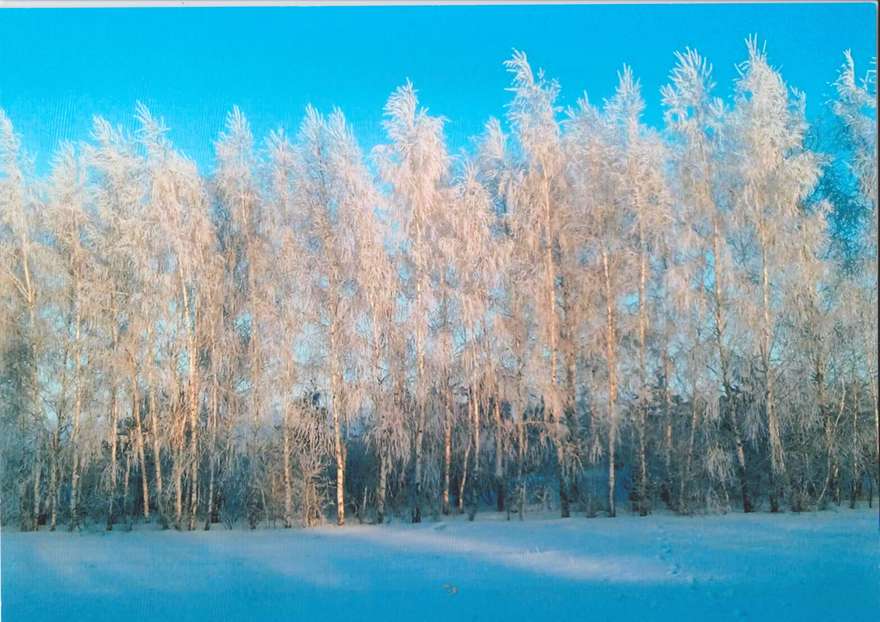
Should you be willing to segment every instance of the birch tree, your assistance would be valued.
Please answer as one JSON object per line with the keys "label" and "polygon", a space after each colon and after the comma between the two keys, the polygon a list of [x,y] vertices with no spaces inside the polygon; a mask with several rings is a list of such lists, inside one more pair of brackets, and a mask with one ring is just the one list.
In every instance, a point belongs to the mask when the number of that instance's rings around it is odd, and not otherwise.
{"label": "birch tree", "polygon": [[421,522],[423,497],[424,441],[427,420],[430,383],[426,375],[427,322],[432,302],[429,290],[429,278],[433,268],[431,260],[434,254],[432,221],[434,214],[440,210],[446,193],[449,161],[443,134],[443,118],[430,116],[427,110],[420,107],[413,85],[409,82],[394,91],[385,105],[383,124],[390,142],[376,148],[375,152],[382,179],[391,186],[390,202],[396,218],[406,235],[406,250],[408,278],[412,291],[409,309],[409,320],[413,335],[413,347],[415,355],[415,374],[413,394],[415,398],[413,458],[414,466],[412,523]]}
{"label": "birch tree", "polygon": [[[17,387],[24,393],[18,404],[21,410],[13,415],[22,446],[16,466],[18,486],[17,495],[21,507],[19,516],[23,530],[37,530],[41,504],[41,478],[46,426],[40,365],[44,328],[38,314],[40,284],[38,279],[41,250],[35,239],[39,233],[38,204],[26,177],[27,163],[11,121],[0,108],[0,206],[0,223],[4,236],[4,292],[10,292],[6,297],[6,322],[12,336],[12,346],[22,358],[13,362],[15,368],[13,372],[21,376]],[[28,491],[31,495],[28,504]]]}
{"label": "birch tree", "polygon": [[676,54],[677,63],[670,75],[670,83],[662,88],[666,122],[677,143],[675,160],[676,174],[685,211],[696,235],[701,239],[709,273],[697,284],[711,308],[717,373],[723,396],[721,411],[729,430],[736,461],[743,511],[751,512],[753,505],[749,489],[749,476],[744,435],[736,408],[737,398],[731,360],[731,332],[733,328],[729,315],[731,311],[731,259],[727,235],[729,227],[728,182],[721,170],[721,139],[726,120],[722,100],[713,97],[712,66],[698,52],[690,49]]}
{"label": "birch tree", "polygon": [[759,402],[763,411],[770,451],[771,509],[777,512],[785,473],[785,457],[774,385],[778,372],[776,368],[779,357],[775,340],[779,308],[779,280],[787,245],[792,241],[791,230],[802,217],[802,203],[816,183],[819,169],[817,157],[804,146],[806,123],[804,116],[805,96],[795,90],[792,95],[779,73],[769,65],[764,50],[758,47],[757,39],[751,38],[747,43],[749,58],[740,68],[740,77],[736,84],[735,104],[729,120],[730,138],[728,165],[736,180],[733,188],[734,206],[741,221],[740,258],[748,270],[748,280],[742,284],[749,293],[747,301],[757,300],[755,307],[744,309],[761,329],[756,347],[762,386]]}
{"label": "birch tree", "polygon": [[[308,251],[308,271],[312,276],[313,299],[319,307],[318,320],[326,334],[324,348],[329,369],[328,406],[333,420],[334,458],[336,465],[336,493],[337,525],[345,524],[345,475],[346,453],[344,429],[350,410],[358,407],[356,393],[345,389],[346,371],[350,377],[354,368],[356,333],[364,302],[361,290],[365,280],[373,276],[358,269],[365,258],[361,254],[366,244],[375,244],[375,239],[368,239],[371,232],[364,214],[375,205],[374,193],[354,137],[341,112],[336,111],[326,119],[313,108],[308,108],[300,130],[299,151],[301,168],[299,172],[301,209],[304,215],[303,245]],[[349,389],[356,384],[356,380],[350,379]]]}
{"label": "birch tree", "polygon": [[560,378],[559,365],[564,364],[560,347],[560,323],[559,282],[561,267],[568,258],[563,256],[565,230],[570,217],[560,129],[556,116],[559,110],[555,103],[560,90],[557,82],[546,80],[542,71],[535,76],[524,52],[517,52],[504,64],[513,76],[513,100],[509,105],[508,119],[521,157],[517,187],[511,196],[510,207],[518,221],[517,230],[518,242],[526,246],[533,255],[532,260],[542,268],[538,284],[541,293],[534,306],[540,323],[542,344],[545,354],[545,370],[542,385],[545,418],[555,444],[560,491],[560,512],[563,517],[569,516],[572,490],[569,474],[571,455],[570,448],[574,425],[575,389],[571,373],[564,379]]}

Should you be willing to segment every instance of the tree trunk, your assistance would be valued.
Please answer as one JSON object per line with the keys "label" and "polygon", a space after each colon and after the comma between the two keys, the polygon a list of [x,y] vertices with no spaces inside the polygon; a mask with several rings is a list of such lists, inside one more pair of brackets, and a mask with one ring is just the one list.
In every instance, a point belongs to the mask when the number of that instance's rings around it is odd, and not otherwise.
{"label": "tree trunk", "polygon": [[[189,530],[195,529],[198,506],[198,478],[200,461],[199,456],[199,416],[201,397],[201,393],[198,356],[199,356],[197,339],[195,333],[195,328],[190,328],[188,351],[189,372],[188,389],[188,407],[190,434],[190,483]],[[197,311],[193,309],[193,323],[197,323]]]}
{"label": "tree trunk", "polygon": [[129,486],[131,467],[131,452],[129,447],[124,451],[126,461],[125,466],[123,486],[123,493],[121,509],[121,513],[124,521],[128,523],[128,515],[129,517],[128,506]]}
{"label": "tree trunk", "polygon": [[141,404],[139,388],[136,373],[132,372],[132,397],[136,436],[136,447],[138,463],[140,467],[143,501],[143,515],[145,520],[149,520],[149,490],[148,475],[146,466],[144,446],[144,439],[140,408]]}
{"label": "tree trunk", "polygon": [[526,452],[525,410],[523,410],[521,421],[517,422],[518,440],[517,472],[518,494],[518,514],[520,520],[524,520],[525,505],[526,497],[526,484],[524,475],[524,471]]}
{"label": "tree trunk", "polygon": [[[647,311],[647,256],[644,237],[644,227],[640,217],[639,222],[639,243],[640,247],[639,262],[639,290],[638,297],[639,311],[638,315],[639,345],[639,373],[640,379],[637,434],[638,442],[638,470],[637,509],[641,517],[649,514],[648,493],[648,482],[646,438],[647,401],[648,397],[647,360],[647,332],[648,328]],[[638,205],[638,192],[635,199]]]}
{"label": "tree trunk", "polygon": [[692,393],[691,403],[692,409],[687,452],[680,484],[678,508],[679,513],[686,514],[689,512],[688,496],[688,485],[690,481],[691,474],[690,473],[694,456],[695,438],[696,431],[699,423],[699,413],[695,389]]}
{"label": "tree trunk", "polygon": [[155,390],[153,387],[149,393],[149,401],[151,433],[153,454],[155,473],[155,485],[157,497],[157,507],[160,518],[164,518],[163,491],[162,471],[161,462],[158,416],[155,397]]}
{"label": "tree trunk", "polygon": [[560,390],[558,374],[558,347],[559,331],[557,313],[557,272],[553,256],[556,234],[553,227],[548,172],[542,168],[541,179],[543,210],[544,251],[543,257],[545,276],[547,326],[546,331],[550,369],[550,384],[554,395],[549,408],[545,409],[545,414],[552,427],[557,456],[557,465],[560,493],[560,512],[562,517],[568,517],[570,513],[566,475],[567,471],[567,460],[565,444],[560,423],[564,413],[554,411],[557,407]]}
{"label": "tree trunk", "polygon": [[494,404],[495,430],[495,458],[494,473],[496,488],[496,508],[498,512],[503,512],[505,507],[505,485],[503,459],[503,431],[500,404],[500,398],[496,396]]}
{"label": "tree trunk", "polygon": [[50,531],[55,531],[57,524],[57,509],[59,501],[59,486],[58,482],[60,442],[58,429],[56,428],[52,440],[51,447],[52,451],[50,467],[49,497],[50,507]]}
{"label": "tree trunk", "polygon": [[75,332],[76,343],[74,369],[74,407],[71,436],[70,438],[71,454],[70,520],[70,529],[79,528],[78,490],[79,484],[79,454],[78,449],[82,403],[82,394],[80,386],[80,376],[81,364],[79,346],[80,328],[79,313],[77,309]]}
{"label": "tree trunk", "polygon": [[110,433],[110,478],[109,503],[106,528],[108,531],[112,529],[115,519],[114,514],[114,504],[117,488],[117,442],[118,436],[117,432],[118,422],[117,390],[115,384],[111,388],[111,403],[110,408],[111,412]]}
{"label": "tree trunk", "polygon": [[184,417],[179,417],[175,427],[175,446],[173,458],[174,491],[175,497],[175,528],[179,530],[182,526],[181,522],[183,514],[183,481],[184,459],[185,427],[186,423]]}
{"label": "tree trunk", "polygon": [[423,404],[420,403],[416,405],[417,412],[417,424],[415,444],[414,494],[412,514],[412,523],[421,523],[421,517],[422,479],[423,442],[425,422],[425,409]]}
{"label": "tree trunk", "polygon": [[479,458],[480,452],[480,428],[479,413],[480,405],[477,396],[473,394],[471,401],[473,444],[473,474],[471,478],[470,495],[470,507],[468,515],[468,520],[473,521],[478,510],[479,500],[479,484],[480,462]]}
{"label": "tree trunk", "polygon": [[762,258],[762,310],[763,314],[762,339],[762,359],[765,384],[764,396],[768,430],[769,441],[771,449],[771,488],[770,495],[771,511],[776,513],[779,509],[781,479],[784,475],[785,469],[782,444],[778,420],[774,407],[774,390],[772,372],[770,364],[772,341],[772,329],[770,315],[770,309],[769,290],[770,286],[766,250],[766,243],[762,225],[761,230]]}
{"label": "tree trunk", "polygon": [[[282,425],[283,435],[283,443],[282,460],[284,491],[284,528],[291,528],[293,524],[293,497],[290,458],[291,446],[289,412],[286,408],[284,420]],[[213,485],[213,467],[211,473]]]}
{"label": "tree trunk", "polygon": [[39,521],[42,504],[41,486],[42,480],[42,441],[38,441],[33,470],[32,487],[33,502],[32,515],[32,530],[37,531],[39,528]]}
{"label": "tree trunk", "polygon": [[447,399],[446,418],[444,426],[444,454],[443,477],[443,487],[441,508],[443,515],[449,515],[450,511],[450,482],[452,451],[452,415],[454,406],[452,393],[447,382]]}
{"label": "tree trunk", "polygon": [[471,449],[473,442],[472,436],[465,447],[465,453],[462,466],[462,474],[459,487],[457,502],[457,509],[459,514],[463,513],[464,509],[464,503],[467,479],[468,479],[468,471]]}
{"label": "tree trunk", "polygon": [[607,251],[603,249],[602,254],[606,302],[606,359],[608,370],[608,415],[609,421],[608,444],[608,510],[611,517],[616,516],[615,495],[616,476],[615,465],[615,452],[617,441],[617,416],[616,412],[617,390],[616,336],[615,321],[615,316],[613,308],[614,301],[612,291]]}
{"label": "tree trunk", "polygon": [[[208,496],[206,506],[206,512],[205,531],[209,530],[212,522],[215,522],[215,494],[214,490],[215,486],[216,457],[217,449],[217,433],[219,409],[218,398],[218,382],[215,374],[212,385],[210,428],[210,444],[208,460],[209,466],[209,475]],[[286,437],[285,458],[289,461],[289,437]],[[289,485],[289,465],[285,465],[285,470],[287,479],[286,481]],[[289,422],[285,420],[285,434],[288,435],[289,431],[286,427]],[[212,362],[214,359],[214,353],[212,347]]]}
{"label": "tree trunk", "polygon": [[849,507],[853,510],[856,506],[856,500],[858,488],[858,484],[861,474],[860,453],[858,427],[858,419],[860,407],[860,400],[857,393],[854,397],[854,406],[852,412],[852,469],[850,491],[850,502]]}
{"label": "tree trunk", "polygon": [[[866,344],[866,351],[868,355],[869,388],[871,395],[873,405],[874,423],[875,433],[874,444],[875,458],[872,470],[871,478],[876,481],[880,486],[880,398],[878,398],[877,376],[877,368],[875,361],[878,354],[876,339],[873,349],[870,344]],[[873,501],[873,492],[869,501]],[[876,330],[876,325],[872,328]]]}
{"label": "tree trunk", "polygon": [[[343,401],[341,393],[341,375],[338,368],[338,363],[334,363],[332,383],[333,400],[332,407],[333,411],[334,443],[334,454],[336,466],[336,491],[337,525],[342,527],[345,523],[345,497],[344,493],[345,473],[345,450],[342,437],[342,423],[340,415],[343,408]],[[334,349],[334,356],[337,354]]]}
{"label": "tree trunk", "polygon": [[715,259],[713,262],[715,339],[718,353],[725,399],[724,403],[729,425],[732,431],[737,462],[736,470],[740,485],[743,509],[746,514],[752,511],[752,506],[748,489],[748,474],[744,449],[735,406],[736,401],[729,378],[728,363],[723,344],[725,328],[723,316],[722,275],[720,263],[720,227],[717,214],[713,219],[712,252]]}
{"label": "tree trunk", "polygon": [[673,443],[673,431],[671,389],[669,380],[670,374],[670,359],[668,353],[668,343],[664,344],[663,359],[663,379],[664,401],[664,462],[665,468],[663,488],[661,492],[664,501],[668,507],[672,504],[673,470],[672,465]]}
{"label": "tree trunk", "polygon": [[385,441],[383,438],[380,450],[380,469],[377,490],[377,523],[382,524],[385,518],[385,509],[387,485],[388,463],[387,451],[385,448]]}
{"label": "tree trunk", "polygon": [[421,523],[423,440],[426,422],[426,411],[425,362],[423,324],[423,290],[424,268],[422,264],[422,232],[420,223],[416,220],[416,234],[415,238],[416,258],[416,273],[415,278],[416,284],[415,319],[416,323],[415,338],[417,370],[416,387],[416,434],[414,451],[415,455],[414,481],[413,486],[414,496],[411,520],[414,523]]}

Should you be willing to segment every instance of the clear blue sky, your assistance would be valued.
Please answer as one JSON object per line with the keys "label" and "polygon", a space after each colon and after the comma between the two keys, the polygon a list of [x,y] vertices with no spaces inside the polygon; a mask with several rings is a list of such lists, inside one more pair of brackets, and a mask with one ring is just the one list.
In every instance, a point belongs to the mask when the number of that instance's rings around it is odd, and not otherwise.
{"label": "clear blue sky", "polygon": [[807,92],[809,116],[815,116],[828,96],[845,48],[851,48],[862,70],[876,54],[876,5],[864,4],[625,5],[389,7],[0,10],[0,106],[6,109],[43,171],[59,140],[86,138],[93,114],[102,114],[113,122],[130,125],[135,102],[141,99],[172,128],[171,138],[205,170],[212,166],[212,144],[231,105],[238,104],[250,119],[258,138],[279,125],[294,133],[309,101],[324,111],[335,104],[343,109],[366,149],[381,139],[381,109],[389,93],[407,78],[413,80],[424,106],[450,120],[447,130],[452,148],[464,147],[490,115],[503,115],[509,79],[502,65],[514,47],[526,51],[532,63],[562,82],[564,104],[572,103],[586,90],[593,102],[611,95],[620,65],[629,63],[641,80],[648,105],[645,119],[658,126],[662,115],[658,92],[673,64],[673,51],[691,45],[713,62],[719,95],[730,96],[736,63],[745,58],[744,37],[754,32],[767,41],[768,56],[790,84]]}

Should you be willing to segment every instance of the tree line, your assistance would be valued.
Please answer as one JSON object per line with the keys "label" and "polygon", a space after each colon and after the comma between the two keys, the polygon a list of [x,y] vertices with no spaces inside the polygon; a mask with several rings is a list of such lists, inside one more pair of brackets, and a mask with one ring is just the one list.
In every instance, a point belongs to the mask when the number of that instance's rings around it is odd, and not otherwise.
{"label": "tree line", "polygon": [[0,109],[0,521],[29,530],[102,522],[108,529],[146,519],[185,530],[225,523],[312,525],[325,520],[379,522],[494,508],[520,517],[540,506],[561,513],[616,514],[620,502],[642,516],[661,506],[679,513],[766,509],[798,511],[872,498],[878,477],[876,72],[859,79],[847,52],[822,124],[807,124],[804,94],[788,85],[751,38],[729,102],[714,95],[710,64],[694,50],[681,51],[661,93],[665,124],[659,130],[645,125],[640,84],[625,66],[613,96],[597,105],[584,98],[562,110],[558,87],[517,51],[507,63],[512,95],[502,119],[490,119],[470,151],[449,153],[442,117],[429,115],[409,82],[392,93],[384,108],[385,143],[364,154],[341,110],[324,115],[310,106],[294,137],[279,129],[256,143],[244,114],[234,108],[215,143],[215,165],[208,176],[172,144],[163,121],[138,104],[134,132],[96,116],[88,140],[60,145],[47,175],[38,176],[8,116]]}

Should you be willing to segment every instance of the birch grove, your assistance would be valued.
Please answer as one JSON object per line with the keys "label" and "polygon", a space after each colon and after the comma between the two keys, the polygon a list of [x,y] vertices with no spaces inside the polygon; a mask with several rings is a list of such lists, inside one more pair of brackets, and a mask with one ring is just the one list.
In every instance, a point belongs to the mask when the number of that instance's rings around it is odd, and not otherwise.
{"label": "birch grove", "polygon": [[[511,517],[549,510],[560,515],[716,511],[801,511],[874,502],[880,457],[877,369],[877,149],[876,70],[845,52],[831,101],[811,108],[829,123],[810,125],[805,94],[788,84],[761,42],[750,37],[734,84],[717,87],[709,61],[693,50],[680,51],[658,97],[643,92],[634,69],[622,67],[612,97],[562,107],[562,87],[516,50],[505,64],[511,81],[508,105],[464,151],[450,149],[443,117],[428,110],[410,81],[393,91],[384,108],[382,144],[364,150],[342,111],[307,108],[298,131],[254,137],[244,112],[235,107],[215,143],[215,162],[205,171],[176,147],[162,119],[138,103],[131,131],[96,116],[90,136],[58,147],[47,174],[39,175],[11,119],[0,109],[0,522],[32,530],[100,524],[109,530],[148,520],[181,530],[241,523],[256,526],[408,520],[493,509]],[[649,126],[644,111],[662,105],[663,127]]]}

